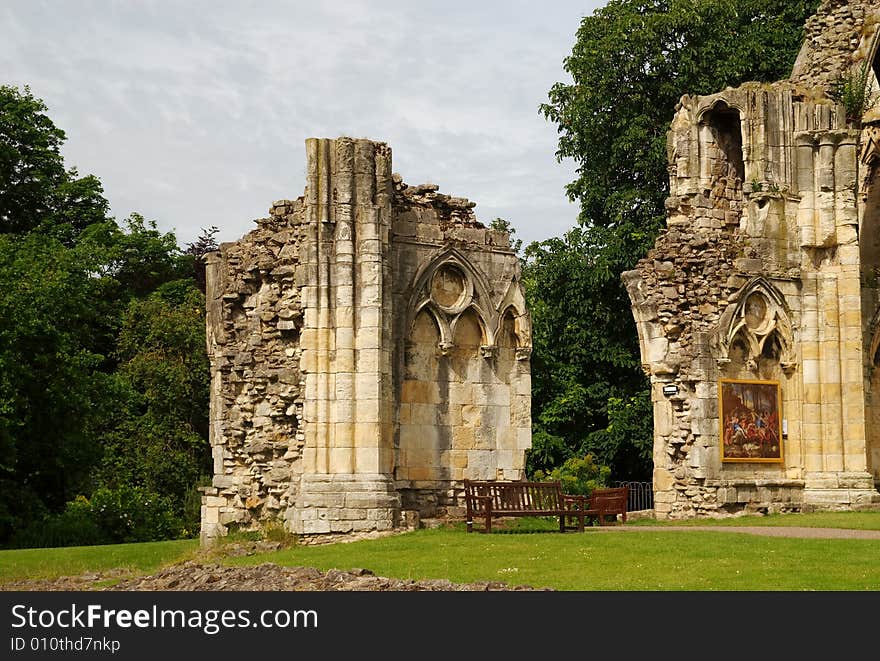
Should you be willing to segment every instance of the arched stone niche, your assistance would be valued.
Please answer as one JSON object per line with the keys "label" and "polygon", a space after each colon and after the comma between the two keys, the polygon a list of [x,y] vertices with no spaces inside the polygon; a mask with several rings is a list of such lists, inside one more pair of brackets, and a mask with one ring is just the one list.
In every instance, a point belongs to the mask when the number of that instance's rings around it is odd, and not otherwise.
{"label": "arched stone niche", "polygon": [[711,107],[703,112],[700,121],[702,143],[706,148],[703,152],[705,156],[705,169],[710,179],[715,180],[721,177],[744,180],[745,172],[740,111],[723,100],[717,100]]}
{"label": "arched stone niche", "polygon": [[[718,331],[712,343],[712,350],[717,363],[719,380],[778,382],[780,395],[779,408],[780,432],[783,462],[777,463],[768,461],[759,465],[734,459],[721,462],[720,449],[723,439],[719,438],[718,464],[719,474],[727,480],[759,475],[770,480],[795,476],[789,469],[797,473],[802,452],[799,372],[791,312],[782,293],[773,283],[761,276],[750,281],[738,291],[720,320]],[[734,510],[741,505],[733,503]]]}
{"label": "arched stone niche", "polygon": [[517,281],[511,281],[503,296],[497,305],[492,305],[491,288],[484,275],[460,252],[454,248],[448,248],[435,257],[430,263],[423,267],[415,279],[411,289],[412,293],[408,308],[408,318],[414,320],[418,314],[425,310],[429,311],[437,323],[440,335],[438,349],[441,355],[447,355],[454,345],[453,330],[460,317],[469,311],[475,315],[481,330],[480,354],[485,358],[494,358],[497,335],[507,314],[513,316],[517,355],[522,359],[529,357],[531,345],[531,327],[521,286]]}
{"label": "arched stone niche", "polygon": [[[424,494],[463,479],[522,479],[523,455],[530,429],[530,380],[527,361],[531,345],[530,325],[521,286],[514,278],[500,293],[496,282],[494,292],[486,276],[459,250],[449,246],[422,267],[413,280],[408,308],[409,323],[403,350],[398,442],[395,476]],[[427,504],[419,503],[420,510],[430,510]]]}
{"label": "arched stone niche", "polygon": [[716,357],[721,375],[728,378],[753,378],[770,379],[778,377],[779,373],[792,374],[796,367],[793,353],[794,341],[789,313],[782,293],[766,279],[760,277],[754,279],[738,292],[735,301],[721,317],[717,345]]}

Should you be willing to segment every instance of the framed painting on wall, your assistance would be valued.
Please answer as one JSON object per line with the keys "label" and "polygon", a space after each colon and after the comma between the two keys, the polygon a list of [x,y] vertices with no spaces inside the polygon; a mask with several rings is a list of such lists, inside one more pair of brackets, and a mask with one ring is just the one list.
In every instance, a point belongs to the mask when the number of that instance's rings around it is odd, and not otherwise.
{"label": "framed painting on wall", "polygon": [[742,380],[722,379],[719,383],[719,410],[721,429],[721,457],[723,462],[783,462],[783,449],[781,429],[781,394],[779,381]]}

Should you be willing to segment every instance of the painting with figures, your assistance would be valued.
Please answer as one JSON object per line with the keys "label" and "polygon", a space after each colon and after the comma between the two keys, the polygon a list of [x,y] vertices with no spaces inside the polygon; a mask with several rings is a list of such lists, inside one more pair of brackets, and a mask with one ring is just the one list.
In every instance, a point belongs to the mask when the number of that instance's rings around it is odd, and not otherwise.
{"label": "painting with figures", "polygon": [[720,380],[719,388],[722,460],[730,462],[781,462],[783,458],[780,407],[780,387],[777,381],[738,380]]}

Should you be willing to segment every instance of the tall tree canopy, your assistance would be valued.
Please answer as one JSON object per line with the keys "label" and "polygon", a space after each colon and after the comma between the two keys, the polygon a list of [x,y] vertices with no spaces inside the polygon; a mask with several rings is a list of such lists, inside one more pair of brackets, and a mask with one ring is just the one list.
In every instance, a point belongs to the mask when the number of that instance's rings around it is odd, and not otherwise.
{"label": "tall tree canopy", "polygon": [[[28,91],[2,85],[0,89],[0,543],[35,545],[140,539],[138,535],[171,534],[185,525],[190,532],[198,515],[193,489],[210,471],[207,437],[208,372],[204,335],[204,295],[199,289],[197,259],[214,245],[204,239],[182,251],[173,234],[160,232],[155,224],[134,213],[121,224],[108,215],[109,206],[96,176],[81,177],[65,166],[61,151],[66,136],[46,114],[47,107]],[[143,517],[136,535],[124,525]],[[89,506],[95,495],[101,505]]]}
{"label": "tall tree canopy", "polygon": [[75,168],[66,169],[60,150],[66,138],[64,131],[57,127],[46,113],[47,105],[32,95],[29,88],[22,90],[9,86],[0,86],[0,233],[22,233],[41,227],[44,234],[51,235],[69,244],[88,225],[105,220],[109,207],[99,180],[90,174],[81,178]]}
{"label": "tall tree canopy", "polygon": [[557,462],[574,451],[591,450],[611,465],[618,479],[650,475],[651,410],[646,381],[640,370],[635,327],[620,276],[648,252],[662,226],[668,187],[665,138],[678,100],[685,94],[707,94],[748,81],[775,81],[788,76],[801,44],[804,22],[818,8],[819,0],[614,0],[581,21],[571,55],[563,63],[573,82],[555,84],[540,111],[559,128],[558,158],[574,158],[578,177],[566,187],[568,196],[580,203],[579,226],[562,237],[527,247],[526,281],[534,317],[533,405],[536,447],[529,460],[533,469]]}

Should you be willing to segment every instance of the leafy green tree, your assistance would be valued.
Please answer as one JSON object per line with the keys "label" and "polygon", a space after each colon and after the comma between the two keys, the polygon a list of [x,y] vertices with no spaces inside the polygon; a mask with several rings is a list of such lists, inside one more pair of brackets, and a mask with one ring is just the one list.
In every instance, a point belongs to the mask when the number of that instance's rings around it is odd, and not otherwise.
{"label": "leafy green tree", "polygon": [[558,156],[575,159],[578,178],[567,187],[568,197],[581,203],[581,223],[597,228],[608,228],[597,237],[622,259],[641,256],[651,244],[664,216],[663,203],[669,187],[666,166],[666,135],[677,102],[683,94],[708,94],[750,80],[771,82],[788,76],[802,42],[804,21],[818,8],[819,0],[614,0],[582,20],[571,55],[563,63],[574,82],[555,84],[549,92],[549,103],[540,106],[545,116],[557,125],[560,134]]}
{"label": "leafy green tree", "polygon": [[[635,440],[650,436],[651,415],[635,415],[644,408],[648,384],[640,372],[635,327],[620,276],[648,252],[664,222],[664,202],[668,194],[666,136],[677,102],[683,94],[707,94],[751,80],[772,81],[787,77],[801,45],[803,24],[819,5],[818,0],[614,0],[581,21],[571,55],[564,60],[564,68],[573,81],[554,85],[540,111],[559,128],[558,158],[573,158],[577,166],[577,178],[566,187],[569,198],[580,203],[579,227],[564,236],[527,247],[528,273],[526,280],[534,324],[533,407],[537,445],[530,457],[531,468],[559,451],[559,438],[569,454],[588,447],[604,461],[612,458],[613,477],[623,479],[650,471],[650,463],[639,439],[630,451],[605,449],[605,445],[626,442],[608,423],[613,415],[623,416]],[[641,470],[631,466],[633,455],[645,457]]]}
{"label": "leafy green tree", "polygon": [[90,486],[90,471],[100,454],[93,434],[101,419],[101,407],[106,377],[97,370],[102,358],[92,350],[89,326],[82,321],[89,317],[93,301],[90,264],[54,239],[31,233],[22,237],[0,235],[0,541],[7,538],[11,530],[49,510],[60,508],[66,501]]}
{"label": "leafy green tree", "polygon": [[182,259],[183,255],[172,232],[163,233],[158,229],[155,221],[149,221],[137,213],[132,213],[121,226],[112,220],[91,225],[81,234],[80,241],[90,251],[96,255],[99,266],[95,275],[103,279],[106,287],[105,298],[120,301],[127,305],[130,300],[147,296],[161,285],[190,275],[188,260]]}
{"label": "leafy green tree", "polygon": [[[585,228],[573,228],[562,237],[532,244],[527,248],[523,280],[532,317],[533,341],[532,365],[533,449],[529,454],[529,470],[548,470],[584,448],[591,434],[605,428],[608,423],[608,401],[613,398],[624,398],[643,388],[644,378],[640,368],[636,335],[624,332],[630,322],[622,314],[631,318],[625,291],[611,275]],[[618,466],[608,463],[619,473]],[[603,462],[610,459],[602,453]]]}
{"label": "leafy green tree", "polygon": [[180,251],[173,233],[164,233],[158,230],[155,221],[147,221],[140,214],[134,213],[121,226],[112,219],[88,226],[78,237],[77,251],[93,263],[92,282],[95,296],[89,323],[96,351],[104,356],[103,370],[110,372],[116,368],[117,362],[116,344],[122,327],[124,315],[131,301],[147,297],[162,284],[189,276],[192,272],[191,260]]}
{"label": "leafy green tree", "polygon": [[192,266],[192,272],[199,290],[204,294],[206,291],[206,267],[203,257],[210,252],[218,250],[219,246],[215,237],[219,230],[216,226],[212,226],[208,229],[202,228],[200,235],[195,242],[189,243],[184,251],[185,257],[191,260]]}
{"label": "leafy green tree", "polygon": [[35,98],[26,86],[23,91],[11,86],[0,86],[0,233],[24,233],[39,227],[44,235],[50,235],[70,245],[86,226],[106,219],[109,207],[99,180],[91,175],[80,177],[76,169],[65,169],[60,149],[66,138],[64,131],[57,127],[46,114],[47,108],[43,101]]}
{"label": "leafy green tree", "polygon": [[194,255],[181,251],[173,234],[160,232],[155,223],[135,213],[121,225],[107,215],[107,204],[97,177],[79,177],[75,169],[66,169],[60,151],[66,135],[47,117],[45,104],[29,91],[0,86],[0,543],[61,543],[120,539],[129,523],[137,528],[135,536],[172,534],[193,498],[193,487],[210,470],[207,440],[208,374],[204,330],[204,298],[195,284]]}
{"label": "leafy green tree", "polygon": [[[204,297],[191,279],[167,282],[145,299],[131,301],[124,315],[117,350],[120,366],[114,375],[120,395],[114,417],[119,422],[103,437],[104,455],[98,475],[100,483],[116,490],[123,485],[140,487],[148,492],[169,497],[175,505],[177,516],[184,516],[184,504],[194,487],[210,474],[210,450],[208,444],[208,406],[210,375],[205,347]],[[195,523],[189,520],[190,530]]]}
{"label": "leafy green tree", "polygon": [[589,434],[580,449],[580,453],[591,453],[602,465],[614,466],[618,475],[630,480],[648,481],[652,479],[652,463],[653,441],[651,421],[653,416],[653,407],[649,390],[640,390],[634,395],[626,398],[610,397],[607,403],[608,426]]}

